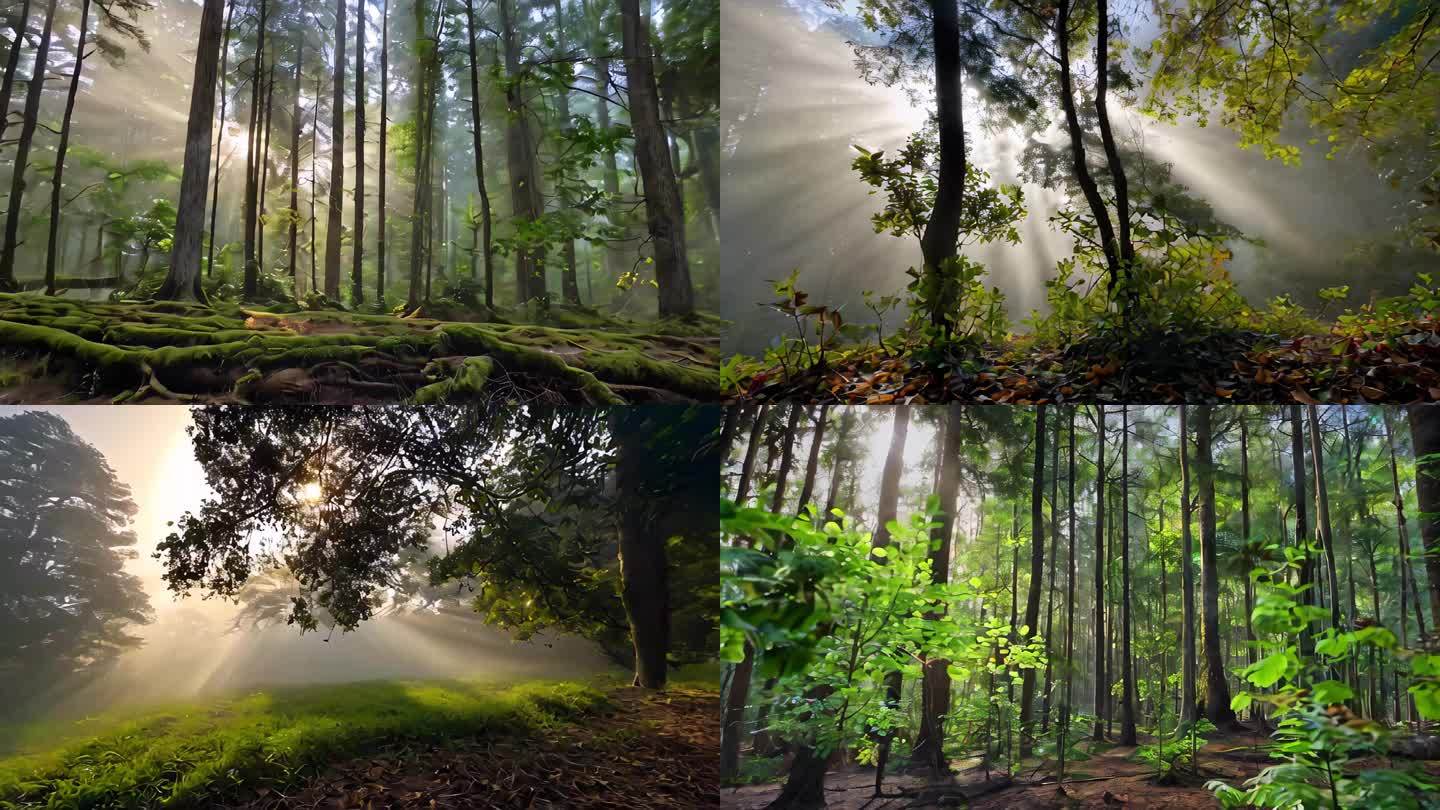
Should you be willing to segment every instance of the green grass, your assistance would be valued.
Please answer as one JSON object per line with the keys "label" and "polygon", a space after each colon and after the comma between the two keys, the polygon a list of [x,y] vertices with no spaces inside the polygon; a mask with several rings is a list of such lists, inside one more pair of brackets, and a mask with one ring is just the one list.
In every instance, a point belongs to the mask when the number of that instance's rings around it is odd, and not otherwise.
{"label": "green grass", "polygon": [[462,744],[469,738],[527,734],[548,725],[562,723],[603,707],[607,698],[594,686],[575,683],[529,683],[508,688],[461,682],[408,682],[388,681],[260,692],[198,704],[172,706],[127,719],[118,714],[93,718],[69,727],[70,739],[57,743],[53,726],[17,730],[20,739],[34,740],[43,733],[50,741],[47,749],[0,759],[0,808],[104,808],[205,807],[262,786],[280,788],[297,784],[332,761],[364,755],[386,745],[409,742]]}

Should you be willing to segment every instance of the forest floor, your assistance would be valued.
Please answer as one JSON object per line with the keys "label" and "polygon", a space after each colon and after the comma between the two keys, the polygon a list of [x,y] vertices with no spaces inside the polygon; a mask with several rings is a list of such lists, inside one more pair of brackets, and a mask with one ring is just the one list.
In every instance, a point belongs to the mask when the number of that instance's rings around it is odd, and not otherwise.
{"label": "forest floor", "polygon": [[712,316],[654,322],[628,321],[581,308],[555,306],[528,322],[438,320],[328,311],[282,313],[222,304],[212,308],[173,302],[88,302],[26,294],[0,294],[0,403],[105,403],[194,402],[354,404],[408,402],[458,402],[491,399],[597,404],[623,402],[716,400],[719,396],[718,349],[724,322]]}
{"label": "forest floor", "polygon": [[[1219,801],[1203,785],[1214,778],[1238,787],[1274,762],[1264,750],[1269,738],[1248,732],[1217,736],[1199,750],[1199,774],[1180,774],[1174,784],[1157,784],[1155,769],[1135,758],[1136,748],[1104,744],[1091,751],[1088,759],[1068,764],[1063,798],[1057,794],[1052,761],[1031,760],[1013,780],[1001,771],[984,772],[975,760],[956,761],[953,784],[937,788],[921,773],[887,774],[881,798],[874,797],[875,768],[852,765],[837,767],[826,776],[828,810],[893,810],[965,806],[973,810],[1039,810],[1051,808],[1219,808]],[[722,789],[720,806],[733,810],[761,810],[778,796],[784,777],[772,782]],[[1440,763],[1426,761],[1421,767],[1440,776]],[[1373,764],[1362,760],[1351,764],[1357,770]]]}
{"label": "forest floor", "polygon": [[1289,338],[1246,333],[1199,339],[1173,335],[1149,341],[1137,340],[1125,349],[1080,343],[1045,349],[1026,336],[933,366],[921,365],[908,351],[873,346],[831,353],[824,364],[818,363],[813,347],[808,358],[797,350],[787,362],[751,362],[742,373],[728,372],[726,397],[863,404],[946,402],[950,401],[1024,404],[1079,402],[1136,403],[1403,403],[1440,400],[1440,318],[1418,319],[1374,334],[1354,325],[1328,333]]}
{"label": "forest floor", "polygon": [[85,721],[93,736],[75,737],[49,750],[0,760],[0,806],[11,808],[221,807],[236,810],[280,810],[284,808],[503,808],[526,807],[609,808],[690,808],[713,806],[718,789],[718,695],[710,685],[680,684],[659,692],[630,687],[553,683],[524,684],[507,688],[461,683],[374,682],[259,693],[191,706],[178,706],[131,719]]}

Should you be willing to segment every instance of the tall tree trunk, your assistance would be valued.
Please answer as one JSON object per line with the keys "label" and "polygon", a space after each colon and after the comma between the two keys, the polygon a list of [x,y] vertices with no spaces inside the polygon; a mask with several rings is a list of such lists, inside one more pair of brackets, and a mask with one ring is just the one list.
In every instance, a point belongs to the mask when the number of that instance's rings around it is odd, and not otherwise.
{"label": "tall tree trunk", "polygon": [[268,25],[268,0],[260,0],[256,47],[251,77],[250,122],[247,144],[247,169],[243,218],[245,230],[242,285],[244,298],[252,300],[258,287],[257,241],[261,225],[258,211],[262,195],[259,191],[260,175],[264,158],[262,144],[264,136],[264,66],[266,58],[265,48]]}
{"label": "tall tree trunk", "polygon": [[[634,685],[649,689],[663,689],[667,678],[667,660],[670,644],[670,612],[667,564],[666,537],[651,525],[649,509],[639,507],[621,510],[619,554],[623,602],[630,626],[635,655]],[[646,438],[656,427],[636,409],[612,409],[610,420],[612,431],[617,437],[618,455],[616,467],[617,488],[633,503],[643,503],[646,497],[648,455]]]}
{"label": "tall tree trunk", "polygon": [[1413,405],[1408,408],[1408,418],[1416,461],[1417,480],[1416,487],[1419,525],[1429,589],[1432,623],[1440,626],[1440,406]]}
{"label": "tall tree trunk", "polygon": [[684,317],[694,313],[694,297],[687,254],[682,206],[664,131],[660,121],[658,98],[648,24],[640,15],[640,0],[620,0],[623,45],[630,102],[630,117],[635,139],[635,151],[645,193],[648,227],[653,248],[660,317]]}
{"label": "tall tree trunk", "polygon": [[31,8],[31,0],[23,0],[17,15],[10,16],[7,21],[14,33],[14,37],[7,56],[3,79],[0,83],[0,110],[5,114],[0,114],[0,142],[8,126],[9,111],[14,87],[14,82],[25,40]]}
{"label": "tall tree trunk", "polygon": [[205,271],[207,276],[213,273],[218,207],[218,197],[221,172],[223,165],[220,158],[225,126],[227,101],[226,80],[228,73],[228,55],[234,10],[238,2],[232,0],[228,3],[225,16],[223,41],[220,49],[219,92],[220,101],[219,124],[215,146],[216,164],[211,195],[209,234]]}
{"label": "tall tree trunk", "polygon": [[1180,463],[1182,482],[1181,513],[1182,529],[1182,642],[1183,650],[1182,671],[1181,722],[1187,727],[1197,721],[1197,677],[1198,671],[1196,633],[1197,628],[1195,597],[1194,554],[1192,530],[1192,500],[1190,483],[1188,409],[1184,404],[1179,409],[1180,445]]}
{"label": "tall tree trunk", "polygon": [[324,295],[336,301],[340,300],[341,246],[343,231],[344,135],[344,93],[346,58],[346,0],[336,0],[335,23],[335,46],[332,94],[331,143],[331,158],[328,202],[324,278]]}
{"label": "tall tree trunk", "polygon": [[1122,461],[1120,509],[1121,578],[1122,582],[1121,609],[1122,642],[1121,647],[1122,691],[1122,727],[1120,745],[1131,746],[1138,744],[1136,738],[1134,665],[1131,646],[1132,628],[1132,614],[1130,566],[1128,441],[1129,435],[1128,408],[1122,405],[1122,430],[1120,438]]}
{"label": "tall tree trunk", "polygon": [[[1043,503],[1044,499],[1045,459],[1047,435],[1045,421],[1047,406],[1042,404],[1035,409],[1034,450],[1030,511],[1031,525],[1031,544],[1030,575],[1021,642],[1027,645],[1039,629],[1040,596],[1044,586],[1045,538]],[[1037,672],[1032,668],[1026,668],[1022,674],[1021,710],[1020,715],[1021,734],[1020,757],[1027,758],[1032,750],[1035,677]]]}
{"label": "tall tree trunk", "polygon": [[[1108,115],[1107,97],[1109,68],[1108,59],[1110,28],[1107,0],[1097,0],[1098,29],[1096,44],[1096,95],[1095,106],[1103,145],[1113,184],[1118,232],[1118,250],[1120,262],[1120,276],[1113,275],[1109,281],[1111,294],[1115,293],[1115,285],[1131,272],[1135,256],[1131,235],[1130,214],[1127,179],[1112,130]],[[1126,292],[1132,299],[1138,295],[1138,290],[1130,289]]]}
{"label": "tall tree trunk", "polygon": [[[934,205],[921,239],[921,245],[927,272],[938,273],[944,263],[957,256],[966,169],[966,153],[963,108],[963,77],[958,0],[932,0],[934,61],[939,142],[939,178]],[[934,311],[935,325],[948,335],[953,327],[949,320],[950,307],[935,307]]]}
{"label": "tall tree trunk", "polygon": [[[1248,551],[1251,547],[1250,480],[1248,456],[1248,423],[1245,410],[1237,410],[1240,433],[1241,532],[1241,543]],[[1252,616],[1255,604],[1254,584],[1247,569],[1244,574],[1244,597],[1246,656],[1246,665],[1253,665],[1258,659]],[[1259,717],[1257,705],[1252,712],[1252,717]]]}
{"label": "tall tree trunk", "polygon": [[1338,631],[1341,625],[1338,573],[1329,509],[1328,490],[1324,472],[1324,453],[1317,407],[1312,405],[1308,409],[1312,462],[1315,479],[1316,517],[1318,530],[1326,558],[1332,625]]}
{"label": "tall tree trunk", "polygon": [[468,49],[471,92],[472,132],[476,179],[479,193],[482,237],[481,248],[484,265],[485,291],[485,303],[487,310],[494,310],[493,286],[494,282],[492,245],[492,226],[490,202],[486,184],[481,117],[481,98],[476,43],[478,32],[475,21],[474,0],[466,0],[466,9],[468,28]]}
{"label": "tall tree trunk", "polygon": [[775,482],[775,487],[769,511],[781,513],[784,502],[784,498],[793,464],[793,455],[795,439],[798,429],[799,420],[803,407],[798,401],[790,404],[790,412],[781,442],[781,463]]}
{"label": "tall tree trunk", "polygon": [[[72,116],[84,62],[91,4],[91,0],[82,0],[81,20],[77,36],[75,63],[71,78],[61,125],[61,132],[53,169],[45,275],[45,290],[47,295],[55,295],[56,264],[58,257],[58,236],[60,223],[64,165],[70,137]],[[9,110],[0,110],[1,116]]]}
{"label": "tall tree trunk", "polygon": [[[597,127],[604,132],[611,127],[609,108],[610,62],[608,55],[602,56],[597,54],[608,54],[609,46],[602,34],[597,37],[595,67],[596,93],[602,97],[596,102],[596,115]],[[612,206],[606,214],[612,228],[624,230],[626,222],[615,206],[620,196],[619,176],[615,152],[607,148],[601,155],[602,169],[602,186]],[[628,270],[620,249],[607,242],[605,260],[609,278],[617,281]]]}
{"label": "tall tree trunk", "polygon": [[387,239],[386,206],[388,147],[387,141],[388,125],[388,79],[389,69],[388,0],[384,0],[382,7],[382,24],[380,65],[381,73],[377,205],[377,246],[376,265],[377,269],[376,290],[377,309],[382,313],[386,311],[386,259]]}
{"label": "tall tree trunk", "polygon": [[[561,271],[563,300],[568,304],[580,305],[576,259],[575,242],[573,238],[566,238],[562,249],[564,264]],[[565,31],[566,24],[561,0],[552,0],[554,15],[554,27],[559,53],[569,56]],[[568,89],[562,87],[556,95],[556,110],[562,127],[568,126],[570,117]],[[562,187],[559,191],[559,204],[563,210],[567,210],[572,206],[568,196]]]}
{"label": "tall tree trunk", "polygon": [[1105,555],[1105,409],[1104,405],[1097,405],[1097,430],[1098,450],[1097,455],[1095,541],[1095,594],[1094,617],[1095,621],[1094,650],[1095,683],[1094,688],[1096,717],[1093,738],[1099,742],[1104,739],[1104,718],[1107,713],[1109,686],[1106,676],[1106,661],[1107,649],[1105,627],[1105,576],[1106,572]]}
{"label": "tall tree trunk", "polygon": [[298,244],[298,207],[299,203],[298,156],[302,126],[301,107],[301,86],[304,38],[303,34],[296,37],[296,61],[294,77],[294,100],[291,124],[292,134],[289,159],[290,210],[287,248],[288,268],[294,290],[298,297],[299,283],[297,250]]}
{"label": "tall tree trunk", "polygon": [[818,461],[828,418],[829,404],[821,405],[816,416],[816,424],[809,451],[804,478],[797,504],[797,511],[802,512],[812,499],[818,468]]}
{"label": "tall tree trunk", "polygon": [[766,422],[769,414],[770,402],[761,403],[760,408],[753,425],[742,467],[740,478],[737,484],[735,500],[737,504],[744,505],[749,494],[755,464],[758,454],[758,448],[762,441]]}
{"label": "tall tree trunk", "polygon": [[1067,584],[1066,617],[1065,691],[1060,713],[1059,730],[1062,743],[1058,746],[1059,766],[1059,781],[1063,783],[1064,776],[1066,740],[1072,708],[1072,689],[1074,674],[1079,671],[1074,662],[1074,611],[1076,603],[1076,498],[1075,493],[1076,471],[1076,456],[1075,405],[1067,406],[1068,433],[1069,437],[1067,487],[1068,491],[1067,506],[1069,520],[1068,527]]}
{"label": "tall tree trunk", "polygon": [[265,263],[264,239],[266,222],[268,191],[268,181],[270,170],[269,154],[271,147],[273,128],[273,100],[276,62],[273,58],[269,66],[263,114],[262,139],[257,168],[260,177],[259,196],[259,219],[257,223],[256,245],[257,263],[254,276],[247,275],[245,297],[252,300],[258,292],[258,271]]}
{"label": "tall tree trunk", "polygon": [[26,188],[25,176],[28,168],[28,159],[38,118],[44,82],[47,74],[50,42],[56,7],[56,0],[49,0],[34,63],[31,79],[28,83],[20,135],[12,164],[10,193],[6,200],[6,221],[3,246],[0,250],[0,291],[16,289],[14,270],[16,252],[18,248],[20,219],[23,212],[23,199]]}
{"label": "tall tree trunk", "polygon": [[830,519],[831,510],[837,507],[838,501],[839,487],[843,477],[843,466],[848,459],[847,454],[847,445],[850,440],[854,423],[854,408],[842,408],[835,451],[833,459],[828,491],[824,509],[825,520]]}
{"label": "tall tree trunk", "polygon": [[[1295,540],[1298,545],[1309,545],[1307,510],[1308,495],[1305,480],[1304,435],[1300,405],[1291,405],[1290,409],[1292,462],[1295,506]],[[1308,657],[1313,655],[1313,634],[1307,621],[1299,636],[1299,649],[1302,655]],[[1307,554],[1299,570],[1299,586],[1310,586],[1312,565]],[[1298,596],[1302,604],[1308,604],[1311,600],[1308,587]]]}
{"label": "tall tree trunk", "polygon": [[[891,408],[894,414],[892,425],[891,441],[882,472],[876,519],[876,528],[872,536],[872,548],[883,548],[889,545],[891,537],[888,524],[897,519],[901,477],[904,465],[904,454],[908,431],[909,409],[907,405],[896,405]],[[875,790],[879,793],[894,736],[886,732],[878,741]],[[903,684],[901,672],[893,671],[884,676],[885,705],[892,709],[899,704]],[[633,5],[637,0],[622,0]]]}
{"label": "tall tree trunk", "polygon": [[1211,405],[1196,406],[1196,467],[1200,506],[1203,647],[1206,663],[1206,717],[1219,728],[1233,726],[1235,722],[1234,712],[1230,707],[1230,696],[1220,641],[1219,584],[1216,545],[1215,474],[1212,458],[1212,420]]}
{"label": "tall tree trunk", "polygon": [[1058,411],[1054,417],[1055,422],[1050,443],[1051,456],[1050,469],[1050,535],[1048,583],[1046,589],[1046,616],[1044,633],[1046,665],[1042,693],[1041,720],[1041,737],[1048,733],[1051,712],[1052,674],[1055,649],[1052,644],[1054,615],[1055,582],[1058,565],[1058,539],[1060,522],[1058,516],[1059,450],[1060,444],[1059,416]]}
{"label": "tall tree trunk", "polygon": [[[519,221],[533,221],[541,215],[541,209],[537,204],[537,181],[534,149],[525,97],[526,89],[521,81],[522,72],[520,40],[513,9],[513,0],[499,0],[501,35],[506,72],[509,79],[505,86],[507,113],[506,140],[512,214]],[[514,251],[518,303],[544,298],[546,292],[542,253],[521,247]]]}
{"label": "tall tree trunk", "polygon": [[200,25],[182,171],[179,200],[170,266],[157,298],[172,300],[194,299],[204,303],[205,297],[200,285],[200,249],[204,231],[206,187],[209,175],[212,138],[211,128],[214,111],[216,74],[220,47],[224,0],[204,0]]}
{"label": "tall tree trunk", "polygon": [[[1421,635],[1425,634],[1424,614],[1411,560],[1408,527],[1399,486],[1395,444],[1393,437],[1392,420],[1389,410],[1382,406],[1381,410],[1384,423],[1392,477],[1392,491],[1397,520],[1398,549],[1402,563],[1400,569],[1402,591],[1407,587],[1415,604],[1419,630]],[[1417,449],[1417,474],[1420,469],[1418,460],[1424,456]]]}
{"label": "tall tree trunk", "polygon": [[1055,18],[1054,30],[1059,50],[1060,95],[1070,146],[1072,167],[1097,226],[1112,286],[1121,273],[1120,258],[1116,249],[1114,228],[1096,183],[1089,169],[1074,97],[1073,80],[1070,64],[1070,19],[1072,0],[1060,0]]}
{"label": "tall tree trunk", "polygon": [[[921,713],[919,729],[911,755],[913,763],[927,767],[933,779],[939,779],[950,771],[944,751],[944,720],[949,711],[951,681],[948,672],[949,661],[927,649],[921,653],[924,658],[921,691]],[[943,514],[937,537],[932,538],[931,565],[931,581],[936,584],[948,584],[950,564],[950,551],[956,520],[956,510],[960,481],[960,441],[964,411],[962,405],[952,404],[946,407],[939,461],[939,481],[936,494]],[[926,620],[932,622],[943,621],[949,605],[939,604],[937,609],[926,614]]]}
{"label": "tall tree trunk", "polygon": [[365,139],[365,97],[364,80],[365,58],[365,41],[364,36],[366,23],[365,0],[357,0],[355,28],[356,32],[355,76],[355,176],[352,248],[352,305],[359,307],[364,301],[363,271],[364,225],[364,192],[365,166],[364,153]]}

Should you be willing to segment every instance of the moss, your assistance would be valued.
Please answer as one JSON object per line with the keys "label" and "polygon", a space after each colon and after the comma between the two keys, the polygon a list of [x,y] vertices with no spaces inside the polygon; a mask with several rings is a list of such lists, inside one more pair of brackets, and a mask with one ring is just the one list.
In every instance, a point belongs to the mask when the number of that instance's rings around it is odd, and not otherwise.
{"label": "moss", "polygon": [[143,353],[87,340],[64,330],[33,324],[24,324],[0,320],[0,345],[47,353],[52,352],[74,357],[106,372],[128,371],[138,373],[144,358]]}
{"label": "moss", "polygon": [[487,384],[494,367],[493,359],[485,356],[466,358],[454,376],[423,387],[414,394],[413,401],[417,404],[434,404],[459,400],[479,395]]}
{"label": "moss", "polygon": [[646,356],[637,349],[614,352],[592,352],[584,354],[577,362],[607,381],[660,388],[703,400],[713,400],[719,397],[719,373],[714,370],[657,361]]}

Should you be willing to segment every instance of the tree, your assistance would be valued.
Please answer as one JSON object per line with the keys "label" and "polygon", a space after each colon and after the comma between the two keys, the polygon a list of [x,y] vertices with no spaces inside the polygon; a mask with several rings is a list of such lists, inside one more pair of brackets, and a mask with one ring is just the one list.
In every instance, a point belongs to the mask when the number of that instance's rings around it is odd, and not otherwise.
{"label": "tree", "polygon": [[129,527],[137,511],[127,486],[119,481],[101,453],[75,434],[63,418],[46,411],[26,411],[0,417],[0,539],[0,610],[0,693],[7,709],[17,708],[23,697],[74,674],[98,675],[117,655],[142,643],[131,631],[153,617],[140,579],[125,570],[137,539]]}
{"label": "tree", "polygon": [[491,208],[486,184],[481,117],[481,96],[476,43],[478,32],[475,19],[474,0],[466,0],[465,4],[468,35],[467,39],[471,96],[472,136],[476,179],[480,201],[480,209],[482,236],[481,249],[483,257],[485,285],[485,305],[487,309],[494,310],[493,287],[494,283]]}
{"label": "tree", "polygon": [[[6,200],[6,216],[3,243],[0,247],[0,291],[9,291],[16,288],[14,269],[16,252],[19,244],[19,228],[26,185],[25,179],[35,130],[38,124],[39,108],[47,72],[52,29],[57,5],[56,0],[48,0],[30,81],[28,82],[20,134],[12,164],[10,192]],[[14,46],[17,50],[23,39],[23,35],[16,39]],[[8,108],[2,112],[8,117]]]}
{"label": "tree", "polygon": [[[1023,625],[1020,631],[1021,643],[1025,644],[1038,632],[1040,600],[1044,579],[1044,532],[1043,509],[1045,474],[1045,458],[1047,434],[1045,424],[1046,406],[1040,405],[1035,409],[1034,446],[1034,460],[1030,508],[1031,538],[1030,578]],[[1029,755],[1034,703],[1034,684],[1036,673],[1032,667],[1023,671],[1020,724],[1021,722],[1021,758]]]}
{"label": "tree", "polygon": [[[57,148],[51,183],[50,212],[45,271],[45,291],[47,295],[55,295],[56,266],[58,259],[58,238],[60,223],[64,165],[70,137],[70,126],[86,53],[85,49],[90,19],[91,0],[82,0],[81,19],[77,34],[75,61],[67,96],[65,109],[62,120],[60,141]],[[13,46],[18,48],[19,40]]]}
{"label": "tree", "polygon": [[355,177],[352,246],[352,275],[351,279],[352,303],[357,306],[363,303],[364,297],[363,277],[365,161],[364,157],[365,139],[365,35],[366,20],[364,0],[358,0],[356,12],[355,97]]}
{"label": "tree", "polygon": [[[710,595],[715,586],[714,523],[689,519],[714,502],[718,413],[712,408],[655,408],[614,415],[596,409],[505,406],[492,409],[449,407],[418,409],[266,409],[214,406],[195,411],[192,441],[215,495],[175,521],[175,530],[157,547],[167,584],[178,593],[197,589],[233,597],[254,573],[283,566],[299,585],[287,621],[313,631],[322,613],[345,631],[374,615],[376,596],[396,582],[396,565],[405,553],[428,553],[433,581],[469,580],[488,621],[529,634],[549,626],[604,641],[618,630],[636,647],[637,683],[662,686],[666,662],[676,646],[664,626],[679,591]],[[686,626],[711,628],[685,648],[712,655],[714,612]],[[444,521],[451,541],[446,554],[429,553],[434,526]],[[654,566],[656,542],[669,560],[687,559],[683,574],[671,565]],[[616,472],[614,497],[605,494],[612,464]],[[644,454],[633,455],[643,434]]]}
{"label": "tree", "polygon": [[1130,746],[1137,745],[1136,733],[1134,665],[1131,642],[1132,630],[1131,565],[1130,561],[1129,450],[1129,409],[1122,405],[1122,428],[1120,436],[1122,461],[1121,470],[1120,522],[1121,530],[1121,611],[1122,639],[1121,652],[1122,684],[1122,728],[1120,745]]}
{"label": "tree", "polygon": [[1212,456],[1212,414],[1210,406],[1196,406],[1196,458],[1195,462],[1197,482],[1199,486],[1203,645],[1206,669],[1205,715],[1217,727],[1233,726],[1236,717],[1230,703],[1230,695],[1220,640],[1219,589],[1216,543],[1215,472]]}
{"label": "tree", "polygon": [[661,122],[648,20],[641,16],[639,0],[620,0],[623,47],[629,93],[631,126],[634,132],[636,159],[644,188],[648,228],[654,254],[656,282],[659,293],[659,313],[661,317],[685,317],[694,313],[694,296],[686,247],[683,210],[674,168]]}
{"label": "tree", "polygon": [[334,63],[330,139],[331,147],[327,227],[324,266],[324,295],[336,300],[340,299],[340,268],[343,225],[344,141],[344,92],[346,57],[346,0],[335,0]]}
{"label": "tree", "polygon": [[[956,524],[956,514],[961,475],[962,423],[965,418],[964,407],[952,403],[945,410],[942,442],[940,448],[940,471],[936,493],[943,516],[930,556],[932,582],[943,585],[948,583],[951,557],[951,544]],[[948,671],[949,661],[943,656],[926,651],[921,688],[922,706],[919,730],[912,751],[912,760],[927,767],[934,780],[950,772],[948,760],[945,754],[945,720],[950,711],[951,680]],[[944,621],[948,605],[939,605],[941,609],[927,614],[926,621]]]}
{"label": "tree", "polygon": [[1104,739],[1104,718],[1109,692],[1109,684],[1106,679],[1105,614],[1105,576],[1106,572],[1104,531],[1105,527],[1105,405],[1096,406],[1097,446],[1096,471],[1095,564],[1094,640],[1095,646],[1095,722],[1093,739],[1099,741]]}
{"label": "tree", "polygon": [[170,265],[165,280],[156,296],[161,299],[206,301],[200,282],[200,248],[203,240],[206,202],[206,186],[209,176],[216,73],[220,47],[224,0],[205,0],[202,11],[186,136],[186,142]]}
{"label": "tree", "polygon": [[1416,489],[1419,512],[1418,518],[1429,589],[1432,621],[1440,626],[1440,408],[1415,405],[1408,408],[1408,419],[1416,461]]}

